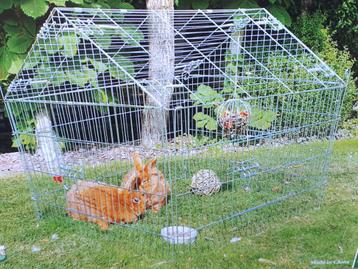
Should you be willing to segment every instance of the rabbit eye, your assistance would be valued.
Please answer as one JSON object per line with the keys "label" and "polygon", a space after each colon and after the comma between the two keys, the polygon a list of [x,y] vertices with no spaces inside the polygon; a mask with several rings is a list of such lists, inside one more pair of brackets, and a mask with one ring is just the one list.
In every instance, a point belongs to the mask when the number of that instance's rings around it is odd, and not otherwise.
{"label": "rabbit eye", "polygon": [[133,200],[133,203],[137,203],[135,204],[139,203],[140,199],[139,201],[139,198],[135,197],[137,198],[133,198],[132,202]]}

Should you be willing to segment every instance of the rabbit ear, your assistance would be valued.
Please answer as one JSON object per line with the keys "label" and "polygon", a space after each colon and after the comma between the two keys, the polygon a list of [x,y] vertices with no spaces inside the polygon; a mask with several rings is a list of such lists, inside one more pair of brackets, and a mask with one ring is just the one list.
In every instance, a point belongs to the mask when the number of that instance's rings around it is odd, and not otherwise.
{"label": "rabbit ear", "polygon": [[148,167],[155,168],[156,166],[157,159],[155,158],[153,159],[151,159],[151,160],[147,162],[146,166]]}
{"label": "rabbit ear", "polygon": [[130,184],[130,188],[131,190],[135,190],[139,188],[139,187],[142,183],[143,181],[143,177],[141,176],[137,177],[133,177],[133,178]]}
{"label": "rabbit ear", "polygon": [[144,171],[144,175],[143,177],[147,179],[149,179],[151,177],[152,169],[156,167],[156,162],[157,160],[155,159],[151,159],[153,160],[148,161],[143,170]]}
{"label": "rabbit ear", "polygon": [[141,175],[143,171],[143,164],[141,159],[138,153],[136,152],[132,154],[132,157],[134,161],[134,165],[135,169],[139,176],[140,175]]}

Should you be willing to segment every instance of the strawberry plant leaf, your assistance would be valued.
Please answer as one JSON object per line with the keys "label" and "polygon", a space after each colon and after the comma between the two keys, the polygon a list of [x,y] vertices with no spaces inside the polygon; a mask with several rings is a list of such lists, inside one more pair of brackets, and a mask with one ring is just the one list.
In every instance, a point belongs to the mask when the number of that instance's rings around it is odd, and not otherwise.
{"label": "strawberry plant leaf", "polygon": [[10,9],[12,6],[13,5],[12,0],[1,0],[0,9],[0,13],[1,13],[5,10]]}
{"label": "strawberry plant leaf", "polygon": [[94,59],[89,58],[90,63],[92,64],[97,71],[97,72],[101,73],[105,72],[108,68],[106,64],[100,61],[98,61]]}
{"label": "strawberry plant leaf", "polygon": [[24,59],[26,56],[26,54],[16,54],[13,58],[11,65],[8,70],[9,73],[13,74],[17,74],[20,70],[23,64]]}
{"label": "strawberry plant leaf", "polygon": [[49,7],[47,2],[44,0],[23,0],[20,6],[23,12],[27,15],[31,17],[36,18],[40,17],[46,14],[48,10]]}
{"label": "strawberry plant leaf", "polygon": [[276,118],[276,114],[274,111],[258,109],[259,108],[252,108],[251,113],[251,117],[249,122],[249,126],[260,130],[266,130],[270,128],[271,124]]}
{"label": "strawberry plant leaf", "polygon": [[63,50],[60,52],[66,57],[72,57],[76,55],[78,47],[79,39],[76,34],[77,33],[65,33],[65,34],[59,37],[58,40],[59,44],[63,47]]}
{"label": "strawberry plant leaf", "polygon": [[32,37],[29,35],[22,33],[17,33],[19,34],[11,35],[7,41],[7,46],[10,51],[16,53],[23,53],[27,52],[27,51],[33,42],[34,41]]}
{"label": "strawberry plant leaf", "polygon": [[[118,55],[113,58],[123,69],[125,69],[130,75],[134,76],[134,67],[133,63],[130,59],[126,57],[121,55]],[[125,80],[126,78],[126,74],[120,68],[113,64],[111,64],[109,68],[110,75],[118,79]]]}

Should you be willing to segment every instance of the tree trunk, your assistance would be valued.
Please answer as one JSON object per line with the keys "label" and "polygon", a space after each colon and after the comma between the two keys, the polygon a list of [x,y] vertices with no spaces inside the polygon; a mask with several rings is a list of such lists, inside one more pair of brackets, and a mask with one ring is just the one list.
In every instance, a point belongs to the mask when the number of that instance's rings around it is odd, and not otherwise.
{"label": "tree trunk", "polygon": [[[154,87],[148,87],[148,91],[160,102],[163,108],[168,107],[173,92],[173,88],[167,86],[173,84],[174,72],[174,33],[172,29],[174,18],[173,19],[174,0],[147,0],[147,9],[153,12],[149,12],[149,50],[150,54],[149,65],[149,79]],[[165,133],[167,116],[163,109],[153,108],[146,108],[143,113],[142,136],[142,141],[143,145],[150,148],[161,142]],[[146,101],[146,105],[151,106],[157,106],[154,100],[148,96]],[[159,9],[161,11],[156,13]]]}

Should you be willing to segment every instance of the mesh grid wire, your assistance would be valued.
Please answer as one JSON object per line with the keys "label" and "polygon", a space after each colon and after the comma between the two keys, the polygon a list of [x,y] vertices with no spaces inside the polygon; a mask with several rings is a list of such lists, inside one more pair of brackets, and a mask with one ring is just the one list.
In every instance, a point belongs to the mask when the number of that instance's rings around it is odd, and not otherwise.
{"label": "mesh grid wire", "polygon": [[[68,218],[68,191],[81,181],[88,181],[121,191],[121,183],[126,174],[134,168],[132,153],[137,152],[144,162],[156,158],[156,165],[170,188],[170,195],[156,192],[155,188],[130,190],[152,198],[163,198],[166,203],[157,214],[149,208],[132,224],[110,220],[108,214],[115,206],[106,205],[96,213],[87,210],[76,212],[158,236],[163,227],[185,225],[199,230],[199,241],[222,234],[220,223],[229,223],[235,227],[255,226],[280,212],[296,212],[306,205],[312,205],[322,197],[326,179],[333,138],[339,118],[345,83],[333,71],[276,19],[264,9],[166,11],[80,9],[55,8],[39,32],[20,72],[9,86],[5,99],[15,138],[23,157],[24,167],[28,174],[35,210],[38,217],[54,216]],[[210,196],[197,196],[190,191],[191,177],[202,169],[211,169],[222,181],[221,191]],[[218,107],[229,100],[235,104],[235,100],[250,107],[250,115],[239,126],[218,124]],[[143,116],[148,110],[160,112],[156,120],[161,123],[160,141],[150,148],[143,145]],[[151,42],[159,36],[159,40],[172,47],[168,54],[154,56]],[[161,76],[151,77],[152,60],[168,65]],[[104,200],[99,203],[116,203],[113,197]],[[163,243],[159,236],[156,242]]]}

